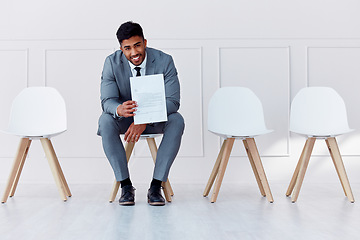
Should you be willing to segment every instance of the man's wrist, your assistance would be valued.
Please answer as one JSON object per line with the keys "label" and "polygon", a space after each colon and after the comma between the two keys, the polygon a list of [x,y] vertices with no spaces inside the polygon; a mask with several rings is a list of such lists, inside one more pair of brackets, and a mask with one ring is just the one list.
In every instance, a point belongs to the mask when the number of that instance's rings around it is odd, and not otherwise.
{"label": "man's wrist", "polygon": [[122,105],[120,104],[119,104],[116,109],[115,114],[116,116],[120,118],[121,117],[122,117],[118,112],[118,108]]}

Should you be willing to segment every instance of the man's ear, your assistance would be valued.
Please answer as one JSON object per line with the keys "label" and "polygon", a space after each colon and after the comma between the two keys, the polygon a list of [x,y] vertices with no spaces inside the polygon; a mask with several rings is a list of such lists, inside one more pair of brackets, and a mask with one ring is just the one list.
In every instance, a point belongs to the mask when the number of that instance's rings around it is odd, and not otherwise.
{"label": "man's ear", "polygon": [[144,41],[144,45],[146,49],[147,44],[147,40],[145,38]]}

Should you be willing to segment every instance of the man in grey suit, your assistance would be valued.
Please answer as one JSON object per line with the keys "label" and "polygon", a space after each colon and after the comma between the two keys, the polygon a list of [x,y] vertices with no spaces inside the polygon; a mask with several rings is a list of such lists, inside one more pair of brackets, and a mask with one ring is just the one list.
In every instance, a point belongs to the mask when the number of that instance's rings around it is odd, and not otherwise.
{"label": "man in grey suit", "polygon": [[[120,205],[135,205],[135,190],[131,183],[126,157],[125,150],[119,135],[125,133],[124,140],[127,142],[137,142],[141,134],[159,133],[163,133],[163,137],[157,153],[157,157],[152,180],[147,195],[149,204],[158,206],[164,205],[165,201],[161,194],[161,183],[167,180],[170,168],[177,154],[179,149],[184,128],[184,119],[178,111],[180,104],[180,87],[176,69],[173,60],[171,56],[161,51],[147,47],[147,41],[144,37],[142,29],[139,24],[131,22],[126,22],[121,25],[116,34],[120,45],[120,49],[107,57],[104,64],[101,81],[101,101],[103,112],[99,119],[98,135],[102,136],[102,142],[104,151],[113,169],[116,178],[121,184],[122,192],[119,201]],[[134,76],[149,75],[153,74],[163,74],[164,81],[168,121],[149,124],[134,124],[133,117],[136,113],[137,103],[132,101],[130,87],[130,77]]]}

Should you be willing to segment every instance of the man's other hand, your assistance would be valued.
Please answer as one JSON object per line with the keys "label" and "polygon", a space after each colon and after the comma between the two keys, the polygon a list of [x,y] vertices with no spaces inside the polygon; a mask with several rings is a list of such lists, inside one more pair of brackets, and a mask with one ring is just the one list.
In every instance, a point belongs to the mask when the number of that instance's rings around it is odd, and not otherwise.
{"label": "man's other hand", "polygon": [[129,127],[125,134],[124,140],[127,142],[137,142],[139,140],[140,136],[146,128],[146,124],[141,124],[135,125],[133,122]]}

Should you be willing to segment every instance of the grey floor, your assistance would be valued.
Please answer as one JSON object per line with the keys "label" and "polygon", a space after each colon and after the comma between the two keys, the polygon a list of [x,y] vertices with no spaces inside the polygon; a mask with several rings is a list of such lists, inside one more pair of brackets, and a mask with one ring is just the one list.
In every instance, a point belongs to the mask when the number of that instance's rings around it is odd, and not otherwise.
{"label": "grey floor", "polygon": [[[271,204],[267,202],[266,198],[261,197],[256,186],[245,184],[223,184],[218,199],[217,203],[210,203],[209,198],[202,197],[204,185],[197,185],[173,184],[175,195],[172,203],[162,207],[153,207],[148,205],[146,201],[147,185],[136,186],[136,205],[129,207],[119,206],[116,202],[111,204],[107,201],[111,184],[85,185],[70,185],[73,195],[67,202],[62,202],[59,198],[55,184],[41,185],[20,184],[15,197],[9,199],[7,203],[0,205],[0,240],[44,239],[85,240],[140,239],[180,239],[184,240],[221,239],[360,239],[360,202],[350,203],[344,196],[340,184],[308,184],[302,188],[297,204],[293,204],[289,198],[285,197],[286,184],[270,184],[275,201]],[[356,201],[358,191],[360,184],[352,184]],[[0,185],[3,192],[4,186]]]}

